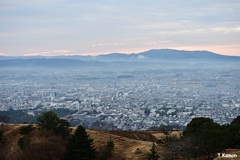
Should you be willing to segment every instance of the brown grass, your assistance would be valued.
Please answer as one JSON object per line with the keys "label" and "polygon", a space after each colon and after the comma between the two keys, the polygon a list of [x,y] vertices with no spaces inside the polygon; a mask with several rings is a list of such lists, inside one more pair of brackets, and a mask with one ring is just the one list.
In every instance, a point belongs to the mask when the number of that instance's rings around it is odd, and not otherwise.
{"label": "brown grass", "polygon": [[[4,148],[1,148],[2,157],[3,157],[7,160],[22,160],[20,159],[28,160],[33,159],[38,160],[50,159],[54,160],[61,159],[64,155],[65,151],[66,141],[59,137],[48,131],[44,131],[37,129],[37,125],[34,125],[35,129],[30,135],[30,144],[22,151],[18,146],[18,140],[21,136],[19,133],[19,128],[25,124],[12,125],[10,124],[4,124]],[[147,132],[119,132],[120,134],[108,132],[103,131],[87,130],[90,137],[94,139],[94,146],[96,147],[97,151],[107,143],[107,141],[112,140],[114,143],[114,151],[111,160],[120,159],[133,160],[137,160],[146,159],[146,155],[149,151],[152,145],[152,142],[146,141],[152,139],[156,140],[156,138]]]}
{"label": "brown grass", "polygon": [[[159,139],[163,139],[165,136],[163,132],[161,131],[153,131],[152,134],[155,138],[159,140]],[[182,131],[168,131],[170,137],[171,136],[175,136],[179,138],[180,138],[180,137],[182,133]]]}

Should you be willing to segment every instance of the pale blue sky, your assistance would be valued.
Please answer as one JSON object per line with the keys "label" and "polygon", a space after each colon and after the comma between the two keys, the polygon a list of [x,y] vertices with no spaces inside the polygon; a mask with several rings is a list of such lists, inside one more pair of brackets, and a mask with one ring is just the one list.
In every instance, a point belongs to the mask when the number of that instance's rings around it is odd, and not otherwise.
{"label": "pale blue sky", "polygon": [[127,53],[131,53],[143,51],[151,49],[168,48],[190,50],[206,50],[216,52],[221,54],[240,55],[240,0],[45,0],[0,0],[0,55],[76,55],[99,54],[116,52]]}

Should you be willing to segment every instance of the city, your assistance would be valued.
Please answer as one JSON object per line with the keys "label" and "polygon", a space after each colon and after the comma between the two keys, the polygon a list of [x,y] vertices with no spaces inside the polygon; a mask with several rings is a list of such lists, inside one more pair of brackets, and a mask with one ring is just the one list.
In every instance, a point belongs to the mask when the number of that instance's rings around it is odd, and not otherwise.
{"label": "city", "polygon": [[71,113],[74,113],[61,118],[69,120],[75,126],[82,124],[90,128],[109,130],[146,130],[153,127],[158,127],[162,125],[169,126],[185,127],[194,117],[208,117],[220,124],[229,123],[240,114],[240,71],[235,67],[231,67],[224,69],[217,69],[217,67],[210,69],[188,69],[184,68],[141,71],[124,71],[120,72],[106,71],[79,72],[75,71],[29,71],[23,70],[17,71],[13,70],[7,72],[1,69],[0,92],[0,111],[15,110],[22,110],[28,114],[36,117],[42,112],[53,109],[63,108],[74,111]]}

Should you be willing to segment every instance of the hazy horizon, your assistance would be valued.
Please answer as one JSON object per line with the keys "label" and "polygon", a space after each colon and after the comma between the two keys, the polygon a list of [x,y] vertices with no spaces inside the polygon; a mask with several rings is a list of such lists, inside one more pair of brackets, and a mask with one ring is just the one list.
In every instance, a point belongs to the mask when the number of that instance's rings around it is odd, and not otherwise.
{"label": "hazy horizon", "polygon": [[0,57],[3,56],[15,57],[15,56],[19,57],[23,56],[24,57],[30,57],[41,56],[46,57],[63,56],[94,56],[92,57],[98,56],[112,54],[125,54],[129,55],[134,54],[139,54],[145,52],[147,52],[153,50],[171,50],[184,51],[188,51],[193,52],[198,51],[202,52],[201,51],[211,52],[215,54],[227,56],[235,56],[240,57],[240,55],[236,55],[222,54],[206,50],[180,50],[176,49],[166,48],[159,49],[155,48],[155,49],[144,50],[135,52],[134,53],[128,52],[130,53],[126,52],[108,52],[110,53],[106,52],[101,53],[87,54],[64,54],[64,52],[59,51],[61,52],[55,51],[54,53],[56,54],[45,54],[48,52],[43,52],[43,54],[37,52],[35,55],[35,53],[20,55],[1,55],[0,53]]}
{"label": "hazy horizon", "polygon": [[165,48],[181,50],[201,50],[210,51],[218,54],[240,56],[240,1],[232,0],[227,1],[223,0],[214,0],[210,1],[204,0],[200,1],[196,0],[188,1],[180,0],[162,1],[152,0],[148,1],[138,0],[123,1],[117,0],[81,1],[69,0],[52,0],[46,1],[30,0],[9,0],[7,1],[0,1],[0,56],[22,56],[39,55],[46,56],[69,55],[95,55],[113,53],[136,53],[146,51],[152,49],[158,49]]}

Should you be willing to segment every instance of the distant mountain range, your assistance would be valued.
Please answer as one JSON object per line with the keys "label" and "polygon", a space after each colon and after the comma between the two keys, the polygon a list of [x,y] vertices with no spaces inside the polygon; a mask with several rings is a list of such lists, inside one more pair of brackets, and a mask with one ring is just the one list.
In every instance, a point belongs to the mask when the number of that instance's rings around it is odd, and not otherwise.
{"label": "distant mountain range", "polygon": [[207,51],[190,51],[167,49],[154,49],[156,50],[151,50],[139,53],[130,54],[118,53],[114,53],[102,55],[94,56],[78,56],[80,55],[72,56],[54,56],[50,57],[40,56],[21,56],[17,57],[11,56],[0,56],[0,67],[33,67],[37,66],[52,67],[69,67],[67,66],[76,67],[89,67],[93,66],[98,67],[114,65],[121,63],[127,63],[131,62],[131,65],[135,64],[144,63],[151,63],[166,62],[170,63],[181,62],[198,62],[202,63],[209,62],[240,62],[240,56],[228,56],[222,55]]}

